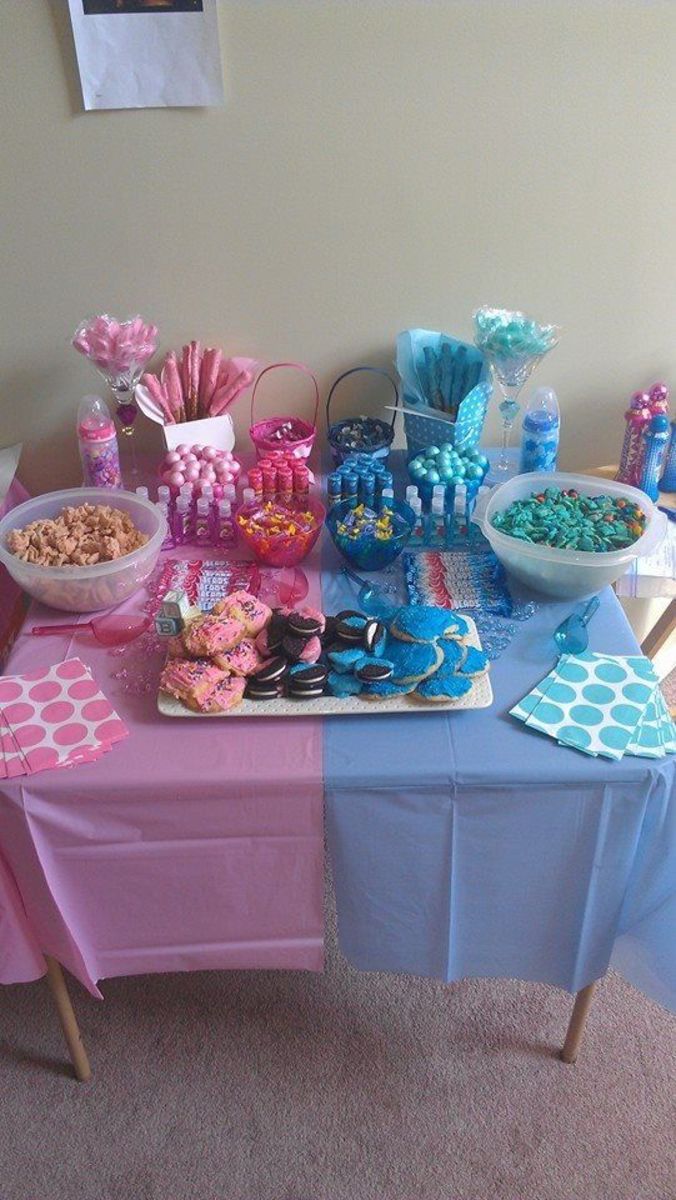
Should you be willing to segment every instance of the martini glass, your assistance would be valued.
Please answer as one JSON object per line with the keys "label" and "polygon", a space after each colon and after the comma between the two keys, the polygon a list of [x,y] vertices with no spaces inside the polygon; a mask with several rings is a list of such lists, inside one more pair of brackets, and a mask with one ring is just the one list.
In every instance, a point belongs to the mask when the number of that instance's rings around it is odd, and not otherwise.
{"label": "martini glass", "polygon": [[546,354],[558,344],[560,331],[555,325],[541,325],[522,312],[482,307],[474,313],[476,345],[483,353],[491,368],[493,380],[497,385],[502,397],[498,406],[503,421],[500,454],[494,471],[503,481],[516,473],[515,465],[510,461],[509,450],[513,427],[520,410],[520,396],[522,389]]}

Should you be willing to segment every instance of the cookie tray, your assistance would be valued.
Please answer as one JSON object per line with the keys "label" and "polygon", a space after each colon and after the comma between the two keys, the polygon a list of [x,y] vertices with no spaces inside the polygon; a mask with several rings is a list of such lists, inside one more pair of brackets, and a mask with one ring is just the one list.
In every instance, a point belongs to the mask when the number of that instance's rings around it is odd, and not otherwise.
{"label": "cookie tray", "polygon": [[[458,699],[432,703],[409,695],[382,700],[366,700],[359,696],[342,698],[325,695],[311,701],[281,698],[264,702],[244,699],[239,706],[228,712],[208,714],[194,712],[178,700],[163,692],[158,694],[158,709],[161,715],[173,718],[213,719],[302,717],[401,714],[421,714],[485,708],[492,704],[493,696],[489,674],[485,673],[476,678],[470,691]],[[467,617],[470,628],[467,643],[481,649],[481,645],[475,623]]]}

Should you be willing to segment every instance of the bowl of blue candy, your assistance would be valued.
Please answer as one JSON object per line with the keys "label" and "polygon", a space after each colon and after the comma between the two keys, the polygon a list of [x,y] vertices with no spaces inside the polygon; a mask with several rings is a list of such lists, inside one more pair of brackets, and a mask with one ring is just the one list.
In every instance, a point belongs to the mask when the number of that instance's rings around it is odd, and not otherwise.
{"label": "bowl of blue candy", "polygon": [[417,487],[422,498],[430,501],[434,487],[443,484],[448,488],[460,485],[473,485],[478,489],[487,473],[489,465],[488,458],[478,449],[459,451],[448,441],[439,445],[429,446],[409,461],[408,468],[410,479]]}
{"label": "bowl of blue candy", "polygon": [[416,522],[415,512],[407,503],[392,498],[386,504],[380,504],[378,511],[363,504],[353,505],[351,501],[342,501],[334,505],[328,512],[325,524],[336,547],[350,564],[365,571],[381,570],[396,560],[408,543]]}

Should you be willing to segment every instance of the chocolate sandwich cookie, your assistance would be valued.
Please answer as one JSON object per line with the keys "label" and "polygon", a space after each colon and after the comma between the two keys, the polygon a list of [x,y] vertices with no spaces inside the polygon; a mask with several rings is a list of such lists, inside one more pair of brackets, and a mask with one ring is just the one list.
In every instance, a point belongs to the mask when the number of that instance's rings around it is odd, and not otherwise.
{"label": "chocolate sandwich cookie", "polygon": [[319,619],[299,613],[294,612],[289,615],[287,622],[287,628],[288,634],[302,637],[306,639],[315,636],[319,636],[322,631],[322,623]]}
{"label": "chocolate sandwich cookie", "polygon": [[337,613],[333,619],[338,622],[354,617],[358,617],[365,619],[363,614],[356,610],[342,610]]}
{"label": "chocolate sandwich cookie", "polygon": [[358,679],[366,684],[382,682],[391,678],[393,674],[393,664],[387,660],[375,658],[364,658],[355,669],[355,674]]}
{"label": "chocolate sandwich cookie", "polygon": [[255,675],[246,680],[245,698],[258,701],[267,701],[279,698],[282,694],[282,684],[281,680],[259,681]]}
{"label": "chocolate sandwich cookie", "polygon": [[268,649],[272,653],[278,652],[281,647],[282,642],[287,630],[287,617],[277,609],[272,611],[271,617],[266,628]]}
{"label": "chocolate sandwich cookie", "polygon": [[369,619],[363,629],[363,642],[366,650],[370,655],[378,656],[382,654],[384,650],[386,638],[386,628],[381,622],[375,619]]}
{"label": "chocolate sandwich cookie", "polygon": [[299,664],[291,670],[287,682],[287,691],[289,696],[293,698],[308,700],[319,698],[324,692],[329,671],[321,664],[306,665]]}
{"label": "chocolate sandwich cookie", "polygon": [[281,652],[294,662],[300,660],[307,643],[307,638],[291,633],[287,633],[284,637],[281,644]]}
{"label": "chocolate sandwich cookie", "polygon": [[362,642],[364,630],[367,623],[367,619],[363,615],[355,614],[344,618],[342,618],[337,621],[336,631],[338,638],[347,643],[356,644]]}
{"label": "chocolate sandwich cookie", "polygon": [[277,656],[262,665],[258,671],[253,674],[250,679],[261,684],[281,681],[288,671],[288,663],[282,656]]}

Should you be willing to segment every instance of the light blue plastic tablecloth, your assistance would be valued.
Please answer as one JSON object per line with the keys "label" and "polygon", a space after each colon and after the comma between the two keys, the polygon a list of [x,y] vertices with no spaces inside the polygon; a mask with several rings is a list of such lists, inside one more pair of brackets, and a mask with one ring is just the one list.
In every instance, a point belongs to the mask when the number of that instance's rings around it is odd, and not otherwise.
{"label": "light blue plastic tablecloth", "polygon": [[[544,606],[519,628],[516,638],[491,669],[494,705],[481,711],[330,719],[324,722],[324,767],[328,841],[335,879],[340,946],[356,968],[431,976],[450,981],[466,976],[511,977],[544,982],[574,991],[603,975],[610,963],[656,1001],[676,1009],[676,761],[628,758],[616,763],[560,746],[508,716],[508,709],[548,672],[556,658],[551,632],[572,607],[571,601]],[[637,653],[637,644],[614,593],[608,588],[590,627],[590,648],[611,653]],[[324,558],[323,601],[326,612],[356,606],[356,590],[339,572],[339,556],[328,546]]]}

